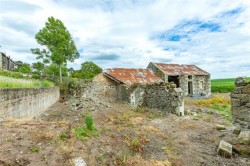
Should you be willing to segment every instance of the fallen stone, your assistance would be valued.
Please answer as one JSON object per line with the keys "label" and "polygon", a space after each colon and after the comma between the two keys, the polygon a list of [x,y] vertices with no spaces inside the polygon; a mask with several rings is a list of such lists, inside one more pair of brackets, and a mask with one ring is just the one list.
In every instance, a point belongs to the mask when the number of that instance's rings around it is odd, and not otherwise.
{"label": "fallen stone", "polygon": [[74,165],[77,166],[87,166],[86,162],[84,161],[85,160],[80,157],[78,157],[74,159]]}
{"label": "fallen stone", "polygon": [[248,145],[237,144],[233,146],[233,150],[234,152],[246,157],[250,156],[250,146]]}
{"label": "fallen stone", "polygon": [[221,140],[218,148],[217,153],[222,156],[227,158],[231,158],[232,156],[232,145],[228,143],[223,140]]}
{"label": "fallen stone", "polygon": [[237,126],[234,126],[233,134],[239,135],[241,131],[241,127],[239,125],[235,125]]}
{"label": "fallen stone", "polygon": [[226,130],[226,127],[223,125],[216,124],[215,128],[218,130]]}
{"label": "fallen stone", "polygon": [[247,145],[250,145],[250,129],[245,129],[241,131],[238,137],[238,139],[239,143]]}

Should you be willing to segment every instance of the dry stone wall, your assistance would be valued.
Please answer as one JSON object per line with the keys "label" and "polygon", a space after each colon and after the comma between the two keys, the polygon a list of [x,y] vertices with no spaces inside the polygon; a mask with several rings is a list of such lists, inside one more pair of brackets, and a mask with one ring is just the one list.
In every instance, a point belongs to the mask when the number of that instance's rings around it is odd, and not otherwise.
{"label": "dry stone wall", "polygon": [[192,82],[192,93],[191,91],[192,96],[210,96],[211,94],[211,83],[210,76],[189,75],[192,77],[190,78],[188,78],[188,75],[181,75],[180,77],[179,75],[180,87],[183,91],[184,95],[186,96],[190,95],[188,93],[188,82]]}
{"label": "dry stone wall", "polygon": [[176,88],[172,87],[157,85],[149,85],[145,87],[143,101],[141,106],[151,108],[156,108],[162,111],[170,113],[174,113],[180,115],[184,115],[184,103],[182,91],[180,88]]}
{"label": "dry stone wall", "polygon": [[246,128],[250,129],[250,84],[246,84],[245,86],[240,86],[235,88],[235,89],[231,94],[231,109],[232,113],[233,121],[235,124],[239,124],[242,128]]}
{"label": "dry stone wall", "polygon": [[51,88],[22,88],[10,89],[6,88],[4,89],[0,89],[0,115],[4,118],[32,118],[38,116],[43,113],[43,112],[57,101],[58,101],[60,95],[59,88],[57,87],[53,87]]}

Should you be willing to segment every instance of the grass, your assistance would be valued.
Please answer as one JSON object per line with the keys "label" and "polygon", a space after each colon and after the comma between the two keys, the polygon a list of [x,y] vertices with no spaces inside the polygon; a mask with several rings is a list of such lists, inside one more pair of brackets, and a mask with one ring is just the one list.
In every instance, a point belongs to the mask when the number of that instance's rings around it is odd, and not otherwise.
{"label": "grass", "polygon": [[91,136],[97,137],[98,135],[98,134],[95,127],[94,127],[93,123],[93,119],[91,115],[82,116],[85,118],[85,126],[83,125],[79,126],[74,129],[75,133],[77,139],[84,141],[87,140],[88,137],[93,137]]}
{"label": "grass", "polygon": [[47,87],[53,87],[54,85],[55,84],[51,82],[46,80],[42,81],[38,80],[29,80],[13,78],[8,77],[4,76],[0,76],[0,88],[30,88]]}
{"label": "grass", "polygon": [[[227,79],[215,79],[211,80],[211,90],[212,92],[225,93],[231,92],[235,87],[234,85],[235,79],[236,78],[229,78]],[[250,81],[250,77],[247,77],[247,81]]]}
{"label": "grass", "polygon": [[31,152],[36,153],[40,152],[41,148],[40,150],[40,147],[34,146],[35,147],[31,147],[30,150]]}
{"label": "grass", "polygon": [[[220,96],[217,96],[207,99],[196,100],[195,103],[196,105],[201,106],[208,107],[216,110],[229,121],[231,122],[232,118],[231,112],[230,99],[221,97]],[[209,121],[209,118],[208,119]]]}

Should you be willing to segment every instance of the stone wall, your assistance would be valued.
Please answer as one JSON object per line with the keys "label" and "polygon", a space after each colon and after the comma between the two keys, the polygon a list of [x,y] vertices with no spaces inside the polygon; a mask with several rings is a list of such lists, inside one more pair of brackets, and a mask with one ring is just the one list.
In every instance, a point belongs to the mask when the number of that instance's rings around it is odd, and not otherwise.
{"label": "stone wall", "polygon": [[234,88],[236,89],[231,93],[231,108],[233,120],[233,123],[238,124],[241,126],[241,127],[250,129],[250,84],[247,85]]}
{"label": "stone wall", "polygon": [[2,116],[5,118],[32,118],[38,116],[42,113],[59,99],[60,94],[59,89],[58,87],[53,87],[51,88],[25,88],[7,89],[9,88],[0,89],[0,116]]}
{"label": "stone wall", "polygon": [[[179,76],[180,87],[183,91],[184,95],[186,96],[191,95],[189,96],[210,96],[211,94],[211,83],[210,76],[196,75],[190,75],[190,79],[188,76],[189,75],[181,75],[183,76]],[[191,82],[192,84],[192,90],[191,94],[188,93],[188,82]]]}
{"label": "stone wall", "polygon": [[143,102],[142,102],[141,106],[151,108],[155,108],[165,112],[178,114],[179,115],[184,115],[184,103],[182,91],[180,88],[175,88],[166,86],[158,85],[147,85],[144,90]]}
{"label": "stone wall", "polygon": [[131,102],[130,93],[131,95],[130,91],[130,87],[124,84],[119,84],[121,85],[117,85],[116,92],[116,100],[121,101],[123,101],[129,103]]}
{"label": "stone wall", "polygon": [[117,83],[103,75],[101,72],[100,74],[95,77],[94,77],[93,81],[88,84],[84,91],[84,97],[91,97],[89,98],[98,97],[96,98],[100,97],[107,98],[112,99],[110,98],[114,99],[117,93]]}
{"label": "stone wall", "polygon": [[[184,96],[210,96],[211,94],[211,84],[210,75],[206,76],[207,75],[191,75],[190,74],[191,78],[189,78],[189,75],[178,75],[180,76],[175,76],[178,78],[179,82],[179,87],[182,89]],[[155,74],[161,78],[164,82],[168,82],[168,75],[164,74],[165,73],[158,68],[152,63],[150,63],[147,68],[154,72],[154,74]],[[188,82],[192,82],[192,90],[191,94],[188,93]]]}
{"label": "stone wall", "polygon": [[13,70],[15,68],[15,64],[13,60],[9,59],[11,58],[5,54],[6,53],[0,52],[0,70]]}

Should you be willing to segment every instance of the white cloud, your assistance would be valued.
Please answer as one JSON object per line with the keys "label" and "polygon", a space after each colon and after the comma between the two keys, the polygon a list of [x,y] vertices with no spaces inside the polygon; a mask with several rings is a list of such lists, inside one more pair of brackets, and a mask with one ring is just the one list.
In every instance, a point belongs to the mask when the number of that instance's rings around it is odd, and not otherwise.
{"label": "white cloud", "polygon": [[[53,16],[63,21],[75,40],[78,49],[83,51],[80,59],[68,65],[80,68],[81,63],[86,60],[93,60],[99,65],[104,68],[117,67],[146,67],[149,61],[158,61],[196,64],[201,67],[210,72],[214,78],[219,77],[234,77],[240,75],[250,75],[250,68],[249,64],[246,60],[250,53],[249,47],[250,25],[250,6],[249,1],[241,0],[236,0],[228,2],[228,0],[191,0],[193,1],[183,0],[176,1],[168,0],[145,0],[129,1],[118,0],[114,1],[92,0],[76,0],[72,1],[62,0],[58,1],[44,0],[39,1],[29,0],[20,0],[18,4],[24,3],[24,5],[20,5],[6,11],[1,12],[0,17],[1,24],[0,25],[1,34],[0,35],[1,51],[7,52],[13,59],[31,62],[35,59],[33,54],[29,53],[30,48],[38,47],[33,34],[43,27],[49,16]],[[152,39],[155,34],[169,31],[174,29],[184,21],[197,20],[203,22],[211,21],[217,23],[224,29],[220,32],[200,31],[191,35],[189,40],[184,39],[176,42]],[[234,16],[226,16],[222,18],[221,14],[237,8],[242,8],[241,12]],[[0,0],[2,8],[15,4],[15,1]],[[101,56],[109,58],[105,60],[103,58],[97,59]],[[165,47],[170,47],[174,49],[165,50]],[[190,26],[190,31],[195,27]],[[34,5],[34,10],[30,7]]]}

